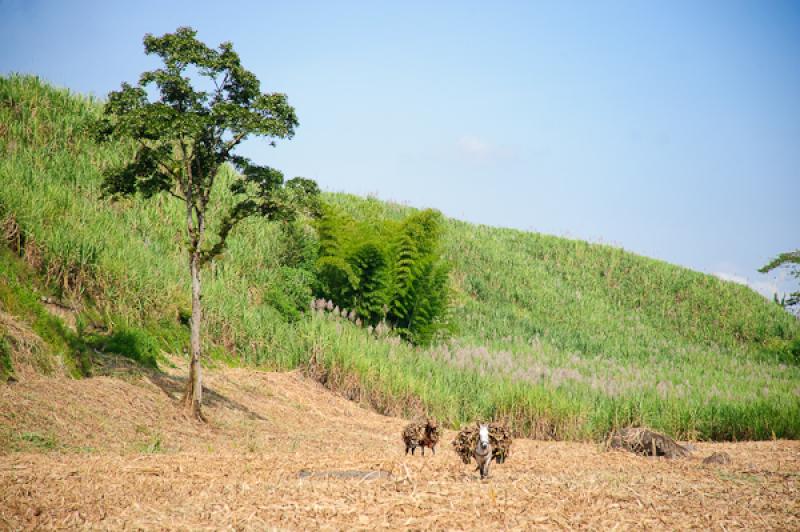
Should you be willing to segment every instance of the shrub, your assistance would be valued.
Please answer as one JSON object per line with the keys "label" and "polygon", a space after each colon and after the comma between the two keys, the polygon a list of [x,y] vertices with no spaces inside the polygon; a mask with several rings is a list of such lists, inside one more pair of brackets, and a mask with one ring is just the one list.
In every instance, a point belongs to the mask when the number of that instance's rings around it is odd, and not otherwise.
{"label": "shrub", "polygon": [[158,351],[158,344],[154,337],[145,330],[135,327],[121,326],[107,336],[96,336],[89,339],[89,343],[94,347],[103,351],[121,355],[136,361],[145,366],[153,368],[157,367]]}
{"label": "shrub", "polygon": [[447,331],[448,285],[449,267],[440,256],[442,216],[438,211],[426,210],[414,213],[400,222],[372,219],[359,222],[328,205],[318,225],[320,240],[320,257],[317,262],[318,285],[316,294],[332,301],[339,307],[354,310],[363,323],[374,326],[384,320],[388,321],[402,337],[415,344],[429,345],[438,335]]}

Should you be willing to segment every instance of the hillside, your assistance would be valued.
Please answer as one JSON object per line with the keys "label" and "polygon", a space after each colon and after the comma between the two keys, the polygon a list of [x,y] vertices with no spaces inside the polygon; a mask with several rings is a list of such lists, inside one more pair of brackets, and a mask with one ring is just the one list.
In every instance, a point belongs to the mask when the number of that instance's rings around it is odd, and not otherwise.
{"label": "hillside", "polygon": [[[493,466],[489,480],[484,481],[449,448],[454,433],[448,430],[435,455],[405,455],[400,435],[405,420],[382,416],[335,395],[296,371],[276,373],[221,367],[207,372],[209,425],[198,424],[179,415],[175,403],[185,377],[183,368],[176,369],[164,362],[165,372],[145,371],[131,364],[98,370],[93,378],[80,379],[32,374],[15,384],[0,386],[0,528],[205,529],[416,529],[624,528],[661,527],[672,529],[730,527],[785,530],[800,527],[796,490],[800,469],[800,443],[791,441],[697,444],[692,457],[680,460],[650,459],[619,452],[605,452],[597,444],[517,440],[507,463]],[[731,464],[706,466],[701,459],[716,451],[728,452]]]}
{"label": "hillside", "polygon": [[[554,439],[598,439],[614,426],[640,422],[686,437],[708,439],[800,437],[800,369],[791,351],[800,334],[798,321],[748,288],[611,247],[531,233],[448,221],[444,249],[453,266],[454,320],[459,329],[451,343],[427,349],[413,348],[391,338],[376,338],[346,322],[306,311],[311,294],[306,271],[285,259],[300,245],[276,226],[253,220],[243,225],[231,241],[226,257],[205,275],[206,320],[211,357],[232,364],[284,370],[312,366],[309,370],[332,388],[388,414],[407,415],[429,411],[453,426],[481,417],[506,417],[520,434]],[[136,200],[114,203],[100,199],[100,170],[130,153],[129,145],[97,146],[85,128],[98,111],[97,102],[53,88],[33,77],[0,78],[0,227],[10,248],[33,268],[41,284],[60,298],[84,309],[76,318],[79,323],[135,332],[132,345],[145,344],[172,355],[180,354],[186,335],[181,319],[189,305],[179,210],[167,197],[146,203]],[[408,208],[332,193],[326,199],[359,217],[398,217]]]}

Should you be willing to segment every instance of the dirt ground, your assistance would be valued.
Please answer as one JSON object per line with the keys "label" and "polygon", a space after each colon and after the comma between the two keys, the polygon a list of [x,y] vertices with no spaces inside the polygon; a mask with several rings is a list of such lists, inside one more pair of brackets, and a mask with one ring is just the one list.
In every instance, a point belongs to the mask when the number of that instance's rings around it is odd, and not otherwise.
{"label": "dirt ground", "polygon": [[[405,420],[381,416],[336,396],[297,373],[268,373],[229,368],[206,372],[208,427],[182,418],[174,402],[182,386],[183,367],[165,374],[133,375],[123,369],[108,376],[79,380],[28,375],[18,383],[0,386],[0,529],[66,528],[143,529],[533,529],[612,528],[800,529],[800,441],[696,444],[692,458],[676,460],[642,458],[618,451],[606,452],[594,444],[517,440],[505,465],[493,464],[490,479],[481,482],[473,466],[465,466],[449,446],[454,434],[448,431],[436,455],[406,456],[400,436]],[[715,450],[729,453],[731,464],[705,466],[701,460]]]}

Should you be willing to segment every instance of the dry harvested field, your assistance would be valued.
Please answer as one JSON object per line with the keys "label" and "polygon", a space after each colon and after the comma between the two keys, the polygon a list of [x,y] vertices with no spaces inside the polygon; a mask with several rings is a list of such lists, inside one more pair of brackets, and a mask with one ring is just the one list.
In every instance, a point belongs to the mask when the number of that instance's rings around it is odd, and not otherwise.
{"label": "dry harvested field", "polygon": [[[451,431],[435,456],[406,456],[399,436],[405,420],[381,416],[336,396],[297,373],[268,373],[239,369],[221,369],[207,373],[210,424],[205,427],[181,418],[172,402],[180,388],[181,369],[169,374],[107,376],[81,380],[24,375],[17,384],[0,386],[0,528],[205,529],[375,529],[518,529],[617,528],[800,529],[800,441],[697,444],[692,458],[679,460],[649,459],[615,451],[605,452],[593,444],[518,440],[507,463],[493,466],[491,478],[481,482],[472,467],[463,465],[450,447]],[[728,465],[704,465],[701,459],[714,451],[727,451],[733,460]],[[355,472],[381,472],[365,478]]]}

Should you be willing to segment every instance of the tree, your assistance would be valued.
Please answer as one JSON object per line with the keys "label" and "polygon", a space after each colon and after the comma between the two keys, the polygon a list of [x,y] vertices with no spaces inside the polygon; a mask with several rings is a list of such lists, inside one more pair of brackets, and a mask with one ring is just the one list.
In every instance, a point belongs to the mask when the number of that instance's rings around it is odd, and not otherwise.
{"label": "tree", "polygon": [[[775,269],[786,266],[790,269],[790,274],[797,279],[800,279],[800,249],[795,251],[783,253],[757,271],[763,273],[767,273]],[[779,303],[785,308],[799,307],[800,303],[800,291],[789,294],[787,298],[784,296]],[[776,301],[778,301],[776,295]]]}
{"label": "tree", "polygon": [[[99,140],[129,138],[136,145],[133,157],[121,166],[105,171],[103,186],[104,195],[113,199],[139,193],[147,199],[163,192],[185,204],[188,259],[192,295],[190,376],[184,398],[185,408],[196,418],[202,420],[201,333],[201,268],[224,251],[229,234],[239,222],[250,216],[259,215],[271,220],[291,220],[301,211],[317,211],[319,191],[315,182],[298,177],[285,182],[281,171],[259,165],[233,152],[249,136],[269,138],[272,146],[277,138],[291,138],[298,123],[295,113],[283,93],[261,93],[260,82],[253,73],[243,68],[231,43],[225,42],[213,49],[196,39],[196,30],[182,27],[159,38],[147,33],[144,38],[145,53],[160,56],[164,67],[142,73],[136,86],[124,82],[120,90],[111,92],[96,127]],[[217,234],[207,235],[209,206],[217,175],[226,163],[239,171],[229,189],[236,201],[222,210]]]}

